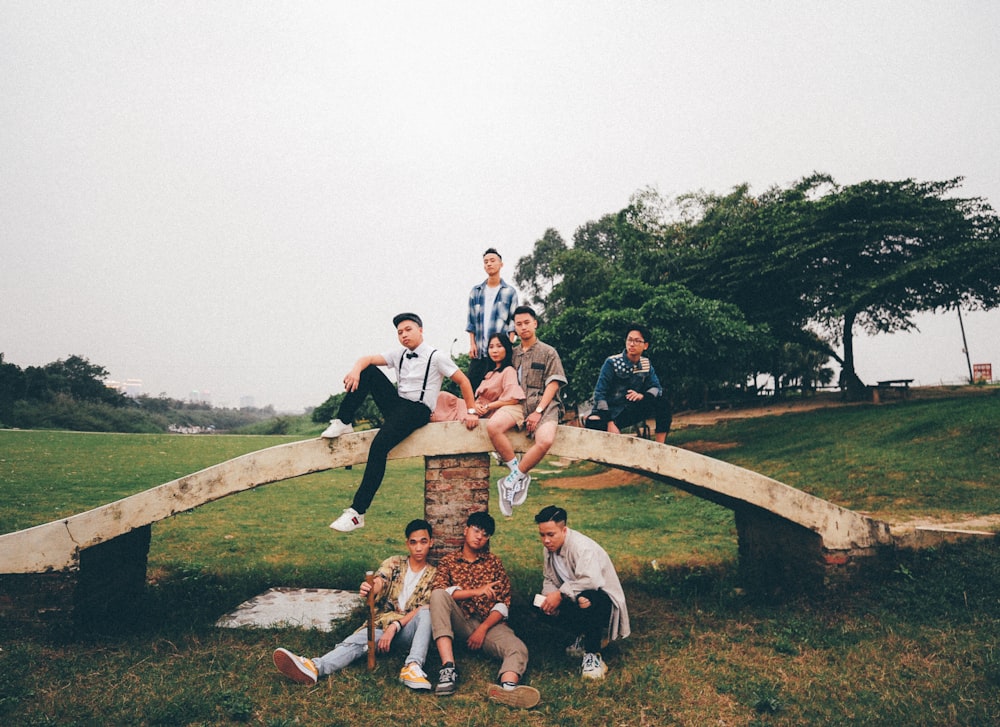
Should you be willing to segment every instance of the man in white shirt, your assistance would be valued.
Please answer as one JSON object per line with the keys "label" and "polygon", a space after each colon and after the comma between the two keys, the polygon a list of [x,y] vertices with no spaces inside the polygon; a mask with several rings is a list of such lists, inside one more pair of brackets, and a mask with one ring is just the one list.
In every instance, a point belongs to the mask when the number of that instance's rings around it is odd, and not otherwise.
{"label": "man in white shirt", "polygon": [[573,655],[583,652],[582,677],[592,679],[603,679],[608,669],[600,653],[604,639],[615,640],[627,637],[630,631],[625,595],[612,561],[604,549],[590,538],[567,527],[567,513],[563,508],[550,505],[539,512],[535,519],[544,548],[542,599],[537,605],[544,614],[579,638],[566,652]]}
{"label": "man in white shirt", "polygon": [[[393,318],[400,346],[383,353],[361,356],[343,380],[347,393],[335,418],[321,436],[331,439],[353,431],[352,424],[355,413],[370,393],[385,420],[371,444],[363,478],[351,504],[329,527],[342,532],[350,532],[364,526],[364,516],[383,480],[389,451],[413,432],[428,423],[445,376],[450,377],[460,387],[466,406],[465,424],[470,431],[478,425],[478,419],[473,392],[468,379],[447,354],[432,348],[423,339],[422,320],[414,313],[401,313]],[[378,367],[388,367],[396,370],[398,383],[394,385]]]}

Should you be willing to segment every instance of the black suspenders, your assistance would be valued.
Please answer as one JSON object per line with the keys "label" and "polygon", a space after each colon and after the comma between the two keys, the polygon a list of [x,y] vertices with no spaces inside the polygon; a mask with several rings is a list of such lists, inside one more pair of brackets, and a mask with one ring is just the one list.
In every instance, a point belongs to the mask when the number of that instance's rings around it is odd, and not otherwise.
{"label": "black suspenders", "polygon": [[[430,353],[426,367],[419,401],[422,403],[424,399],[425,394],[429,377],[429,372],[432,358],[436,352],[436,348]],[[404,350],[400,358],[398,369],[401,376],[401,370],[403,361],[406,354],[406,350]]]}

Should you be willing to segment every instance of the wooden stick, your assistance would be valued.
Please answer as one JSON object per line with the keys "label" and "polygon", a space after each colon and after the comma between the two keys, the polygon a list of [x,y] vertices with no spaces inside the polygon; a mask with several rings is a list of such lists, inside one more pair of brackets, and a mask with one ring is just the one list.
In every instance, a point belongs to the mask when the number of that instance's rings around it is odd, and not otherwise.
{"label": "wooden stick", "polygon": [[367,665],[368,671],[374,671],[376,664],[375,620],[375,597],[373,585],[374,581],[374,573],[368,570],[365,577],[366,582],[371,586],[367,595],[367,601],[369,612],[367,627],[368,627],[368,654]]}

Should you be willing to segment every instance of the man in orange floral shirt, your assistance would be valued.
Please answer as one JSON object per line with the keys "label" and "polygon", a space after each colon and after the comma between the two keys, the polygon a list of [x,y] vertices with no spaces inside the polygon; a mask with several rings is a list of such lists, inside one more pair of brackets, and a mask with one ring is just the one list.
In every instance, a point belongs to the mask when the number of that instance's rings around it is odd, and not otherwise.
{"label": "man in orange floral shirt", "polygon": [[489,541],[495,529],[495,520],[486,511],[469,514],[464,532],[464,541],[461,549],[445,555],[438,564],[430,600],[432,631],[442,664],[435,693],[439,695],[452,695],[457,688],[458,674],[454,660],[454,640],[457,634],[471,651],[484,651],[491,656],[503,660],[499,672],[499,684],[491,685],[487,693],[490,700],[513,707],[532,708],[540,701],[537,689],[519,683],[528,664],[528,650],[524,643],[506,623],[509,613],[511,588],[509,579],[500,559],[489,551]]}

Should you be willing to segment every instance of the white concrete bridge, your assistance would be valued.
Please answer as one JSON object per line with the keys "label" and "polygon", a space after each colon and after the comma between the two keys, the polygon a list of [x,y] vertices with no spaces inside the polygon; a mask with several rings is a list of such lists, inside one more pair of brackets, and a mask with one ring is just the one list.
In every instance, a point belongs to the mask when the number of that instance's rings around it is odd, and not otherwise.
{"label": "white concrete bridge", "polygon": [[[754,584],[780,588],[792,583],[800,587],[821,586],[850,571],[864,557],[893,542],[888,525],[795,489],[763,475],[694,452],[641,439],[562,426],[549,455],[596,462],[639,473],[735,511],[741,568]],[[238,492],[303,475],[365,462],[374,431],[350,434],[334,440],[314,439],[286,444],[250,453],[83,513],[0,536],[0,593],[15,574],[56,574],[83,571],[88,553],[111,552],[111,561],[92,558],[90,570],[130,570],[120,565],[121,553],[141,550],[141,560],[129,559],[134,580],[144,581],[151,524]],[[389,453],[392,459],[420,456],[437,457],[489,452],[492,448],[483,426],[469,433],[461,422],[431,424],[417,431]],[[528,440],[514,434],[515,448],[524,451]]]}

